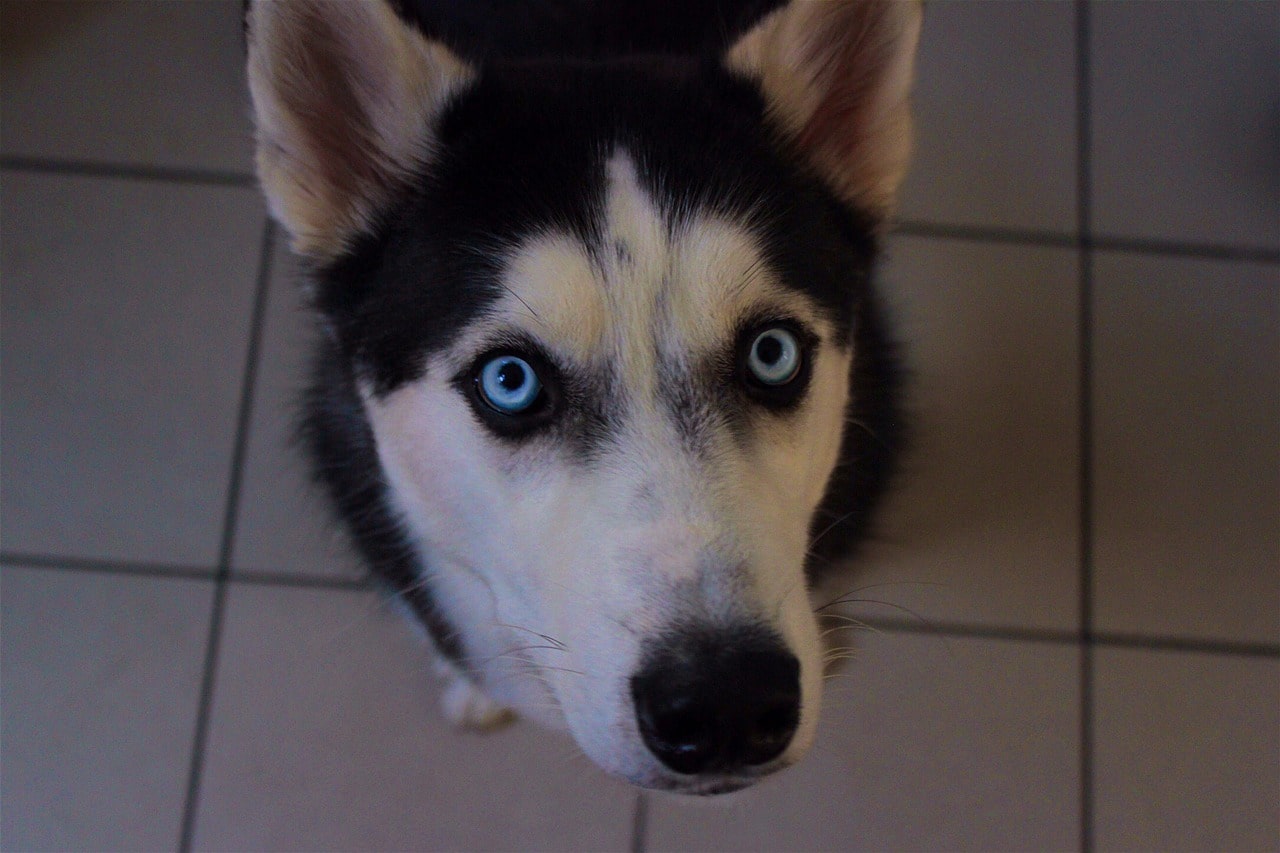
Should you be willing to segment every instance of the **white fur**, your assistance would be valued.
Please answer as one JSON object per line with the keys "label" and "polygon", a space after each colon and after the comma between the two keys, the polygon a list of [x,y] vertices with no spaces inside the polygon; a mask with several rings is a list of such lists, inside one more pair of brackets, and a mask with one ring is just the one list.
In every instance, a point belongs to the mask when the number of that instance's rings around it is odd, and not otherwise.
{"label": "white fur", "polygon": [[[626,244],[625,260],[608,251],[596,260],[568,234],[542,233],[509,251],[504,282],[509,293],[448,352],[431,359],[424,378],[381,398],[364,396],[395,502],[422,549],[433,587],[449,620],[462,631],[468,671],[478,674],[491,701],[566,727],[599,765],[642,785],[668,785],[674,780],[641,743],[628,689],[644,640],[666,629],[673,614],[672,591],[682,582],[697,592],[687,606],[713,623],[748,615],[771,623],[802,662],[802,715],[799,730],[779,764],[794,762],[812,743],[821,689],[821,652],[802,572],[810,519],[837,458],[851,354],[834,346],[834,331],[816,306],[775,282],[747,229],[727,221],[691,211],[670,239],[655,201],[643,191],[626,151],[610,160],[603,246]],[[573,459],[567,449],[537,438],[519,447],[496,439],[480,424],[451,380],[500,334],[516,330],[535,339],[558,361],[588,372],[615,370],[624,378],[627,404],[617,445],[590,466]],[[696,361],[732,349],[741,321],[768,309],[799,317],[820,335],[807,400],[785,420],[764,413],[751,419],[751,440],[739,443],[727,431],[714,437],[714,453],[701,456],[685,449],[660,397],[658,365]],[[699,568],[715,562],[747,566],[747,578],[709,574]],[[452,688],[456,715],[469,720],[475,697]]]}

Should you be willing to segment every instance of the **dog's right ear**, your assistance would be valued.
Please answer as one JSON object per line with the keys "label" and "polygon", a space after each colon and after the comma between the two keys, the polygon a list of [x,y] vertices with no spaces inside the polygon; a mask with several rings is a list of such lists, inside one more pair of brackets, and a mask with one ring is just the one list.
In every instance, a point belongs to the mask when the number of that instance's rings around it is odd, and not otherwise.
{"label": "dog's right ear", "polygon": [[400,20],[384,0],[254,0],[247,11],[248,75],[257,129],[257,170],[273,214],[291,234],[293,249],[316,260],[330,260],[341,253],[403,185],[412,171],[430,160],[434,148],[432,124],[450,100],[476,76],[474,70],[442,44],[428,39]]}

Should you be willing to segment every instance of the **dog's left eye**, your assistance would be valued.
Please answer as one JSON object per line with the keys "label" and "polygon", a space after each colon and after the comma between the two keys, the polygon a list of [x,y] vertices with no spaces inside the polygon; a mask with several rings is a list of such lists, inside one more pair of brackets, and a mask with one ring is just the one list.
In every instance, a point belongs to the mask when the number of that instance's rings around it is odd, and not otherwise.
{"label": "dog's left eye", "polygon": [[817,342],[817,338],[800,323],[787,320],[773,320],[745,328],[740,334],[738,341],[736,372],[741,388],[756,402],[770,409],[783,412],[793,407],[802,399],[808,386],[812,358]]}
{"label": "dog's left eye", "polygon": [[796,335],[781,326],[768,328],[758,333],[751,342],[747,355],[746,364],[753,378],[767,386],[778,387],[793,381],[800,372],[802,361],[801,347]]}
{"label": "dog's left eye", "polygon": [[542,384],[530,363],[516,355],[500,355],[490,359],[482,365],[476,380],[480,398],[495,411],[508,415],[515,415],[529,410],[538,402],[542,391]]}

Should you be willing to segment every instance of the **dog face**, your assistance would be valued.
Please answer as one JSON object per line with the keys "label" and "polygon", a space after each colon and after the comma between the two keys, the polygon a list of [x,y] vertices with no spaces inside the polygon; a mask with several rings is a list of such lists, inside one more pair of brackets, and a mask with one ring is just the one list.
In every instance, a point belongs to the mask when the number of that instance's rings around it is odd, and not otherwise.
{"label": "dog face", "polygon": [[859,350],[860,299],[867,291],[877,225],[892,197],[906,157],[906,96],[919,10],[900,3],[796,4],[769,14],[714,63],[694,59],[473,66],[411,29],[378,3],[257,4],[250,12],[250,79],[259,127],[259,167],[272,209],[313,265],[316,301],[357,398],[352,412],[375,446],[379,500],[412,549],[442,620],[454,632],[455,662],[496,699],[568,729],[598,765],[639,785],[702,793],[732,790],[796,760],[814,739],[823,660],[804,573],[816,520],[842,452]]}
{"label": "dog face", "polygon": [[[689,656],[701,635],[720,633],[727,648],[761,638],[759,659],[807,660],[781,684],[765,686],[767,711],[782,703],[779,738],[801,723],[789,749],[798,754],[811,735],[816,699],[820,684],[816,633],[802,574],[809,526],[838,453],[851,358],[846,317],[769,271],[762,238],[749,227],[706,209],[666,212],[638,178],[634,155],[616,148],[604,160],[596,239],[590,242],[549,225],[515,241],[500,254],[499,292],[451,345],[428,356],[423,376],[383,395],[367,388],[365,400],[382,461],[403,515],[435,565],[452,567],[442,600],[453,603],[453,625],[515,625],[558,640],[548,647],[517,631],[468,654],[484,659],[522,648],[585,750],[602,765],[648,785],[665,779],[639,731],[632,684],[666,655]],[[493,693],[517,678],[502,667],[488,667]],[[729,677],[710,659],[688,664],[713,680]],[[867,262],[850,250],[849,265]]]}

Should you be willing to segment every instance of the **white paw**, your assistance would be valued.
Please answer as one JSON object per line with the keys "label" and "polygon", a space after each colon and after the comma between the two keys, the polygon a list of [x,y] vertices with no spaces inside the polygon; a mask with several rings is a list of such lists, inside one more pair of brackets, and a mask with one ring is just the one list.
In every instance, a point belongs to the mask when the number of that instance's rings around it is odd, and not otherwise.
{"label": "white paw", "polygon": [[441,703],[443,714],[456,727],[478,731],[490,731],[512,722],[515,718],[514,712],[490,699],[474,682],[450,666],[445,672],[446,684]]}

